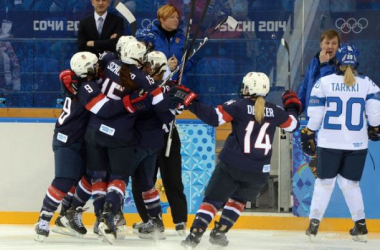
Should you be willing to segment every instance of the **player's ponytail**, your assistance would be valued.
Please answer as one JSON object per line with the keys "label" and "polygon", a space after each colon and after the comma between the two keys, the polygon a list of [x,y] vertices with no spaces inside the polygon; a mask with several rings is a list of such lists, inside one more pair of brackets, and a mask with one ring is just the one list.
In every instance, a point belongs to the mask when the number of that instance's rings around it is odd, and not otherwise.
{"label": "player's ponytail", "polygon": [[356,81],[355,76],[355,74],[357,74],[356,70],[353,70],[352,66],[340,66],[339,68],[343,73],[344,71],[344,83],[348,86],[350,87],[354,85]]}
{"label": "player's ponytail", "polygon": [[256,121],[260,123],[261,124],[264,118],[264,117],[265,99],[261,96],[257,96],[255,103],[254,109],[254,113]]}
{"label": "player's ponytail", "polygon": [[119,74],[120,80],[120,86],[121,86],[130,90],[134,90],[138,88],[136,84],[132,81],[130,74],[130,69],[128,65],[123,63],[122,64]]}

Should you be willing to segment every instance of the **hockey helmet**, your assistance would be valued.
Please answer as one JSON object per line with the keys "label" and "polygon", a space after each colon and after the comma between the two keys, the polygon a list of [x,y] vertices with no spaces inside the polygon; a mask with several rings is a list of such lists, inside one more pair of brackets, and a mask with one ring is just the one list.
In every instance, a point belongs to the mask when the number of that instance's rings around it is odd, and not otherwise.
{"label": "hockey helmet", "polygon": [[142,41],[148,44],[148,43],[152,43],[150,44],[154,45],[156,40],[156,35],[149,29],[143,28],[145,29],[138,29],[135,36],[138,41]]}
{"label": "hockey helmet", "polygon": [[159,51],[153,51],[147,54],[146,62],[150,64],[151,70],[150,74],[152,75],[150,76],[158,75],[162,72],[167,70],[167,59],[164,53]]}
{"label": "hockey helmet", "polygon": [[72,70],[78,77],[83,78],[87,77],[88,74],[96,74],[97,70],[97,67],[98,59],[96,55],[90,52],[79,52],[75,54],[74,54],[70,61],[70,66]]}
{"label": "hockey helmet", "polygon": [[121,49],[123,45],[128,43],[132,41],[137,41],[135,37],[133,36],[121,36],[118,41],[116,45],[116,52],[120,54],[121,53]]}
{"label": "hockey helmet", "polygon": [[355,46],[346,44],[348,45],[342,45],[337,51],[336,56],[336,60],[338,67],[341,66],[352,66],[355,68],[357,68],[359,63],[358,62],[359,51],[357,50]]}
{"label": "hockey helmet", "polygon": [[243,96],[253,96],[251,95],[261,96],[265,97],[269,92],[270,88],[270,82],[268,77],[265,73],[259,72],[250,72],[243,78],[242,87],[242,92]]}
{"label": "hockey helmet", "polygon": [[137,41],[133,41],[126,43],[122,46],[120,54],[120,60],[124,63],[129,64],[133,64],[137,66],[142,65],[143,61],[144,62],[146,50],[146,46],[142,43]]}

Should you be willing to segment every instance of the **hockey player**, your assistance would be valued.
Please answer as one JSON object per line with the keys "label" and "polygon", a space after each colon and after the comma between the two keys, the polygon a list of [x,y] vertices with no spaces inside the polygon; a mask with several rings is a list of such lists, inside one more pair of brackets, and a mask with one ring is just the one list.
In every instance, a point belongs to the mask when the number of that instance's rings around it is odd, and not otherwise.
{"label": "hockey player", "polygon": [[[138,228],[136,226],[133,228],[138,229],[139,237],[151,239],[157,235],[159,239],[164,239],[164,226],[162,220],[162,216],[159,193],[155,188],[155,184],[157,172],[157,158],[159,153],[163,150],[164,144],[164,135],[163,124],[167,124],[174,120],[174,114],[169,111],[169,101],[167,100],[167,104],[166,109],[156,110],[154,108],[148,112],[138,114],[135,126],[135,135],[137,148],[149,152],[148,156],[141,162],[133,176],[132,189],[137,209],[141,217],[145,223]],[[154,79],[157,84],[160,84],[167,67],[167,61],[166,56],[161,52],[157,51],[153,51],[147,54],[147,59],[144,70]],[[162,90],[166,91],[169,89],[165,88]],[[174,182],[178,180],[171,180]]]}
{"label": "hockey player", "polygon": [[[309,237],[317,235],[319,225],[327,207],[336,182],[342,191],[354,222],[354,226],[349,232],[353,239],[359,241],[366,241],[367,230],[366,226],[363,199],[359,183],[361,179],[367,153],[368,142],[367,127],[368,121],[370,134],[378,138],[380,123],[380,89],[366,76],[357,76],[356,69],[358,65],[358,50],[352,45],[343,45],[338,50],[336,56],[338,72],[321,78],[314,86],[312,90],[308,110],[309,120],[306,128],[301,131],[302,149],[309,155],[318,154],[317,173],[310,210],[310,223],[306,233]],[[319,131],[316,150],[315,133],[318,129]]]}
{"label": "hockey player", "polygon": [[[74,71],[66,70],[60,74],[60,80],[63,85],[64,91],[68,96],[65,100],[62,112],[56,123],[53,141],[53,147],[55,162],[55,178],[50,186],[44,199],[40,214],[39,220],[35,228],[37,234],[35,238],[36,241],[43,241],[49,234],[49,224],[52,217],[57,208],[63,199],[84,173],[85,168],[84,159],[84,139],[83,135],[87,124],[89,114],[88,110],[95,112],[100,116],[105,117],[111,117],[115,114],[111,112],[126,113],[140,98],[136,100],[130,98],[130,96],[123,98],[123,101],[115,102],[108,101],[100,91],[97,85],[94,85],[96,92],[87,84],[81,84],[82,81],[89,82],[96,78],[97,72],[97,65],[98,59],[94,54],[87,52],[75,53],[70,62],[71,66]],[[78,212],[79,217],[81,212]]]}
{"label": "hockey player", "polygon": [[[99,231],[111,245],[116,238],[116,230],[113,221],[121,205],[124,198],[126,185],[128,184],[128,179],[134,172],[137,166],[145,155],[140,152],[136,152],[133,142],[134,136],[133,129],[137,115],[130,114],[126,115],[121,115],[111,119],[105,119],[91,114],[85,137],[88,163],[88,167],[91,171],[95,211],[99,221]],[[120,52],[120,60],[113,60],[108,63],[105,70],[102,86],[102,90],[107,97],[117,100],[128,94],[132,91],[138,91],[143,90],[148,92],[154,106],[159,105],[163,98],[162,91],[153,91],[158,88],[154,85],[154,80],[139,69],[142,65],[146,50],[145,46],[141,43],[136,41],[132,41],[123,45]]]}
{"label": "hockey player", "polygon": [[205,196],[196,215],[187,238],[182,242],[182,246],[193,248],[199,244],[202,236],[220,208],[224,205],[222,214],[219,222],[215,222],[215,226],[210,234],[210,242],[215,245],[228,246],[228,241],[225,235],[238,219],[248,200],[253,200],[267,182],[269,177],[273,138],[275,133],[276,127],[280,127],[289,132],[295,131],[299,127],[298,115],[301,109],[301,104],[295,92],[286,91],[283,96],[284,109],[271,103],[265,102],[265,96],[269,93],[270,84],[269,79],[264,73],[250,72],[243,78],[242,89],[243,98],[229,101],[214,108],[197,101],[197,94],[182,86],[171,89],[170,94],[171,100],[182,104],[204,122],[215,127],[228,122],[232,124],[232,132],[228,137],[219,156],[219,161],[205,191]]}

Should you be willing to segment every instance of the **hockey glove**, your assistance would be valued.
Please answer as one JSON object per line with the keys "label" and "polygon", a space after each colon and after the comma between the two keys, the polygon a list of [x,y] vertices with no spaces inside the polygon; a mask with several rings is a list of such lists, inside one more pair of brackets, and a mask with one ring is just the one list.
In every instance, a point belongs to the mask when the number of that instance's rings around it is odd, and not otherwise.
{"label": "hockey glove", "polygon": [[303,152],[309,156],[313,156],[312,157],[316,154],[316,146],[315,135],[314,131],[309,130],[307,127],[301,130],[301,145]]}
{"label": "hockey glove", "polygon": [[291,110],[295,110],[298,115],[301,113],[302,109],[302,105],[297,95],[294,91],[292,91],[286,90],[282,95],[282,100],[284,107],[285,110],[287,111]]}
{"label": "hockey glove", "polygon": [[60,82],[62,84],[65,94],[69,96],[76,95],[78,90],[79,84],[78,79],[75,73],[71,70],[67,69],[62,71],[59,76]]}
{"label": "hockey glove", "polygon": [[375,141],[379,141],[380,139],[380,125],[375,127],[369,125],[368,128],[368,136],[370,140]]}
{"label": "hockey glove", "polygon": [[198,95],[190,90],[191,89],[186,88],[182,85],[180,86],[176,86],[170,90],[170,92],[169,97],[172,102],[183,104],[185,107],[189,107],[192,103],[195,99],[196,100]]}
{"label": "hockey glove", "polygon": [[133,91],[130,95],[123,96],[123,102],[126,109],[129,113],[134,113],[137,111],[144,111],[148,110],[151,106],[151,101],[148,97],[148,93],[143,91],[142,89],[141,91],[135,90],[137,91]]}

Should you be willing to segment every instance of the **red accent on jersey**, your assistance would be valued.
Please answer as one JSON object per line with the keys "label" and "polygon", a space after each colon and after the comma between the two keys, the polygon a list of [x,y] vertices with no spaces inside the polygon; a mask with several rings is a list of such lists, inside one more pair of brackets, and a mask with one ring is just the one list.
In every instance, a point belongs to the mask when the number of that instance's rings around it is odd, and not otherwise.
{"label": "red accent on jersey", "polygon": [[120,180],[113,180],[113,181],[109,183],[108,188],[113,187],[115,187],[119,189],[123,192],[123,196],[125,194],[126,184],[124,181]]}
{"label": "red accent on jersey", "polygon": [[73,185],[68,193],[69,195],[69,192],[72,196],[75,192],[76,187],[74,186]]}
{"label": "red accent on jersey", "polygon": [[217,210],[214,206],[208,203],[202,203],[199,209],[205,210],[210,212],[215,216],[218,211]]}
{"label": "red accent on jersey", "polygon": [[97,191],[101,191],[106,192],[108,183],[106,182],[97,182],[93,184],[92,187],[92,192]]}
{"label": "red accent on jersey", "polygon": [[244,211],[243,210],[245,206],[245,203],[239,202],[232,199],[229,199],[227,203],[226,202],[226,206],[229,206],[234,208],[240,211]]}
{"label": "red accent on jersey", "polygon": [[59,201],[61,201],[66,195],[66,193],[59,190],[55,187],[52,184],[48,189],[48,191],[47,191],[51,197],[52,196],[55,199]]}
{"label": "red accent on jersey", "polygon": [[218,105],[217,107],[219,111],[222,115],[222,119],[227,123],[232,121],[233,119],[233,117],[224,110],[222,105]]}
{"label": "red accent on jersey", "polygon": [[158,191],[154,188],[153,188],[150,190],[142,193],[142,195],[144,200],[149,200],[154,198],[158,196],[159,196],[159,195]]}
{"label": "red accent on jersey", "polygon": [[85,177],[82,177],[81,179],[82,185],[87,191],[91,192],[92,187],[91,183],[88,182]]}
{"label": "red accent on jersey", "polygon": [[283,123],[279,126],[282,128],[286,128],[290,127],[290,126],[292,122],[292,121],[291,117],[289,117],[286,122]]}
{"label": "red accent on jersey", "polygon": [[158,87],[152,91],[151,94],[152,96],[156,96],[162,93],[162,88],[160,87]]}
{"label": "red accent on jersey", "polygon": [[106,98],[106,96],[102,93],[100,94],[94,98],[86,105],[86,109],[90,111],[96,104],[104,98]]}

